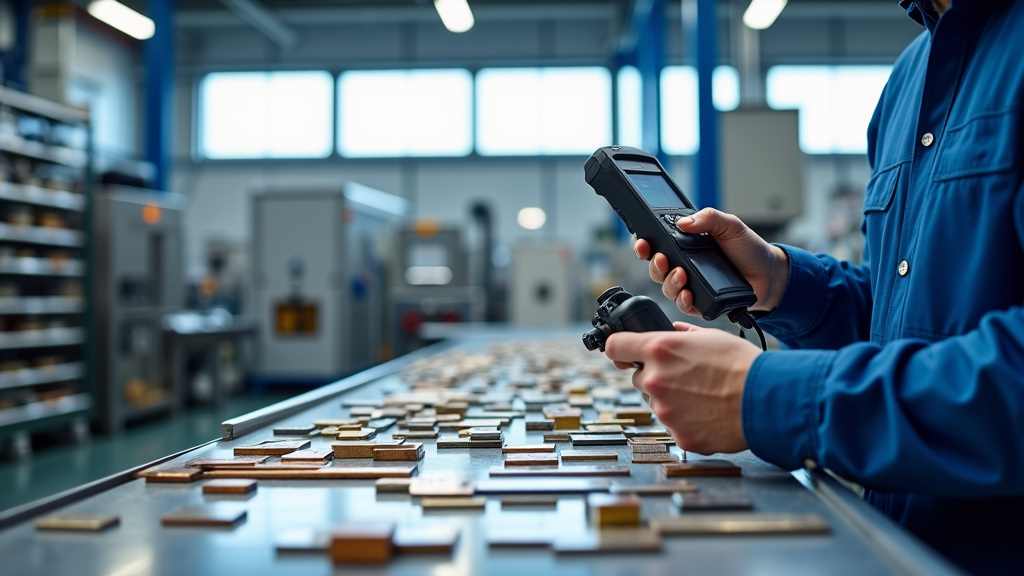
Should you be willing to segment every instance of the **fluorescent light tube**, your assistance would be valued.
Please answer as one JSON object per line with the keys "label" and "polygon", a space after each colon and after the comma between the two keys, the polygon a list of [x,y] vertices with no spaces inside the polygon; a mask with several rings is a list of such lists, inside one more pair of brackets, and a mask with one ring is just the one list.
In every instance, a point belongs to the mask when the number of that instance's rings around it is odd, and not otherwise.
{"label": "fluorescent light tube", "polygon": [[758,30],[762,30],[771,26],[787,4],[787,0],[752,0],[744,14],[743,19],[744,24],[750,28]]}
{"label": "fluorescent light tube", "polygon": [[155,32],[155,26],[153,20],[114,0],[94,0],[87,6],[88,13],[99,20],[139,40],[145,40],[151,38]]}
{"label": "fluorescent light tube", "polygon": [[475,22],[473,15],[467,0],[434,0],[435,7],[445,27],[450,31],[456,33],[460,33],[465,32],[472,28]]}

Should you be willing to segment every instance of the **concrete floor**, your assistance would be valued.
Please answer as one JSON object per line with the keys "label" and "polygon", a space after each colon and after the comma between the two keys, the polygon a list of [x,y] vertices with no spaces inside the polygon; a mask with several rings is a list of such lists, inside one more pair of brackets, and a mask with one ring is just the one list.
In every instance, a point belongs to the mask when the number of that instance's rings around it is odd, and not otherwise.
{"label": "concrete floor", "polygon": [[33,440],[33,454],[27,460],[0,459],[0,511],[22,505],[87,483],[181,450],[187,449],[220,437],[220,422],[277,402],[302,391],[297,390],[290,393],[276,391],[259,395],[241,395],[230,398],[219,407],[201,406],[190,407],[177,417],[158,417],[129,426],[125,432],[117,435],[96,435],[84,443],[76,444],[69,436],[51,435]]}

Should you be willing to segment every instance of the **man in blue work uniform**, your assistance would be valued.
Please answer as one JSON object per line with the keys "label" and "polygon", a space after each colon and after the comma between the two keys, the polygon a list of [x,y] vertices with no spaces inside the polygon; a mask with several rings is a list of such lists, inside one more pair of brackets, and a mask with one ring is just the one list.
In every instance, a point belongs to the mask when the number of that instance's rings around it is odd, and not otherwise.
{"label": "man in blue work uniform", "polygon": [[[868,129],[868,157],[872,170],[864,202],[865,249],[862,266],[763,241],[735,217],[706,208],[678,224],[684,232],[712,234],[755,288],[760,324],[791,349],[763,353],[748,342],[724,332],[678,324],[675,333],[617,333],[607,340],[607,354],[623,370],[642,362],[632,381],[650,396],[652,409],[684,449],[706,454],[751,449],[756,455],[790,470],[812,462],[867,487],[865,499],[968,571],[979,573],[1024,573],[1024,86],[1024,0],[903,0],[900,5],[927,28],[898,59]],[[651,275],[682,311],[694,314],[685,274],[656,253],[650,263]],[[650,257],[650,245],[638,239],[637,256]]]}

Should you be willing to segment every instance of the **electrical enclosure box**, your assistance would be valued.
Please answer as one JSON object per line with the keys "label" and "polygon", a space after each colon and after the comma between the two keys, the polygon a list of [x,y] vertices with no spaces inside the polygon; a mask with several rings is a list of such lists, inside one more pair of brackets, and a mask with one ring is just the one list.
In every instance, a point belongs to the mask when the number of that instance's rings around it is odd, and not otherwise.
{"label": "electrical enclosure box", "polygon": [[557,244],[528,244],[518,246],[514,249],[510,281],[512,286],[511,295],[510,317],[513,324],[531,326],[564,326],[571,322],[573,309],[571,254],[569,247]]}

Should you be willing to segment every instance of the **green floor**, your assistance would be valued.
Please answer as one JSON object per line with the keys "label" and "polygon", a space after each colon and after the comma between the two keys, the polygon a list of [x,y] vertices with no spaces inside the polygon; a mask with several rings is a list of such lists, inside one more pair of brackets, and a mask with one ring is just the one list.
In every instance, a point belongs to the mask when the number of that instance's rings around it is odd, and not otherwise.
{"label": "green floor", "polygon": [[26,460],[0,459],[0,511],[31,502],[87,483],[181,450],[187,449],[220,437],[220,422],[277,402],[301,391],[289,393],[274,392],[263,395],[241,395],[233,397],[217,408],[201,406],[190,407],[177,417],[158,417],[129,426],[124,433],[116,435],[96,435],[86,442],[78,444],[69,439],[63,440],[53,435],[34,439],[32,456]]}

